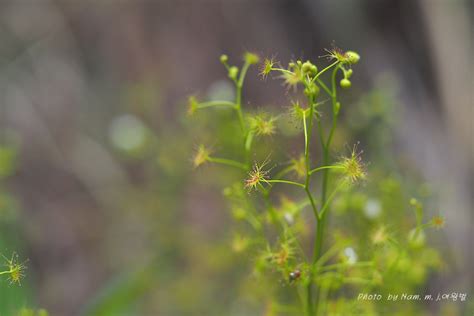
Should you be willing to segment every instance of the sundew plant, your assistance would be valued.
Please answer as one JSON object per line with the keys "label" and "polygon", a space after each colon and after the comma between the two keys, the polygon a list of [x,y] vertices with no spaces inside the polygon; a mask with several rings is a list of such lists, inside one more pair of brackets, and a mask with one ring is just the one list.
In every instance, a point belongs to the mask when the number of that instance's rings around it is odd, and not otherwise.
{"label": "sundew plant", "polygon": [[[403,219],[385,223],[368,224],[354,220],[352,229],[344,231],[330,229],[329,220],[336,208],[335,201],[351,201],[356,192],[365,190],[371,184],[387,188],[386,193],[397,199],[396,184],[390,185],[390,181],[370,174],[359,143],[348,145],[348,150],[338,153],[334,152],[333,142],[341,112],[346,108],[339,98],[350,86],[361,57],[356,52],[332,48],[321,60],[327,65],[320,65],[312,61],[291,60],[286,67],[272,58],[261,59],[258,55],[248,52],[243,55],[243,64],[240,68],[231,64],[227,55],[221,55],[220,60],[235,88],[235,100],[202,100],[195,96],[189,97],[188,114],[194,115],[201,111],[222,108],[232,112],[239,127],[239,134],[235,135],[239,144],[239,153],[227,156],[205,145],[198,145],[192,161],[195,168],[211,163],[240,170],[241,180],[230,184],[223,191],[230,204],[233,216],[239,224],[232,242],[232,250],[239,253],[247,253],[252,266],[252,278],[260,279],[257,286],[268,290],[254,292],[265,300],[261,307],[266,315],[378,315],[384,311],[384,302],[370,299],[372,293],[383,293],[388,289],[414,290],[423,284],[430,270],[440,267],[438,253],[425,245],[425,229],[430,228],[441,228],[445,222],[440,215],[426,221],[421,201],[415,198],[396,201],[411,211]],[[249,67],[260,63],[260,75],[262,79],[273,78],[282,80],[290,98],[289,105],[279,114],[243,108],[242,92]],[[262,154],[260,144],[268,137],[279,138],[277,121],[284,116],[289,116],[300,128],[300,154],[289,161],[274,161],[272,150]],[[418,303],[401,307],[407,315],[414,315],[422,308]]]}

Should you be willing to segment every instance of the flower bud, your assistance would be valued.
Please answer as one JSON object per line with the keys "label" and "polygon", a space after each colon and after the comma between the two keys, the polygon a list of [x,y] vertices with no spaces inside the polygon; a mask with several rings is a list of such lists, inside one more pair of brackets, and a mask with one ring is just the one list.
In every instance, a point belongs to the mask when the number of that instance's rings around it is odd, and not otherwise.
{"label": "flower bud", "polygon": [[346,60],[347,58],[348,63],[353,64],[355,64],[359,62],[360,58],[359,54],[353,51],[347,51],[345,54]]}
{"label": "flower bud", "polygon": [[345,89],[350,88],[351,86],[351,82],[346,78],[342,79],[340,82],[340,86]]}
{"label": "flower bud", "polygon": [[312,64],[310,63],[312,62],[306,61],[307,62],[303,63],[302,67],[302,71],[305,73],[306,73],[310,72]]}
{"label": "flower bud", "polygon": [[235,80],[237,79],[237,77],[239,70],[236,66],[233,66],[229,68],[228,75],[230,79]]}
{"label": "flower bud", "polygon": [[311,61],[306,61],[306,62],[302,64],[302,68],[301,68],[303,73],[306,74],[311,74],[313,75],[317,73],[317,67],[310,62]]}
{"label": "flower bud", "polygon": [[258,63],[260,59],[258,55],[254,54],[255,53],[246,52],[244,56],[244,61],[249,64],[256,64]]}
{"label": "flower bud", "polygon": [[345,73],[346,78],[349,79],[352,75],[353,74],[353,70],[352,69],[348,69]]}
{"label": "flower bud", "polygon": [[228,56],[226,54],[222,54],[220,57],[220,62],[224,64],[226,64],[228,60]]}

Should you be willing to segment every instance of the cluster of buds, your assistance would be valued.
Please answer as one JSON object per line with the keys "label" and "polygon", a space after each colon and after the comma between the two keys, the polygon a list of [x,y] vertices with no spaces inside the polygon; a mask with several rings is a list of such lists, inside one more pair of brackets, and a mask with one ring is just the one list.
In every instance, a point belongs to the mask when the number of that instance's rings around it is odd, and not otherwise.
{"label": "cluster of buds", "polygon": [[[228,64],[228,56],[224,54],[220,56],[220,62],[227,68],[228,72],[228,77],[235,82],[239,81],[238,80],[238,77],[240,70],[237,66],[232,66]],[[258,63],[260,59],[258,55],[254,54],[255,53],[246,52],[243,59],[246,64],[249,65],[257,64]]]}
{"label": "cluster of buds", "polygon": [[329,59],[338,61],[343,72],[344,78],[340,80],[340,87],[346,89],[351,87],[351,81],[349,80],[353,72],[351,68],[350,69],[351,65],[358,63],[360,59],[360,55],[353,51],[348,51],[344,52],[336,47],[328,51],[328,55],[326,55]]}

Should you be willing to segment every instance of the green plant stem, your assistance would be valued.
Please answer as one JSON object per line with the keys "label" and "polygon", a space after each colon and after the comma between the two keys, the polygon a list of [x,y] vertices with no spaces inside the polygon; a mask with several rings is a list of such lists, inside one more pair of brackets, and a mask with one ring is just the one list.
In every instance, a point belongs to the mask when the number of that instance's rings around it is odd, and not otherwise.
{"label": "green plant stem", "polygon": [[[309,149],[310,139],[313,125],[314,107],[314,101],[312,97],[309,97],[310,109],[310,122],[308,130],[306,132],[306,123],[305,126],[305,150],[306,172],[305,190],[311,203],[316,221],[316,235],[314,243],[313,258],[313,264],[317,261],[321,254],[322,243],[324,227],[324,218],[322,218],[318,212],[309,188],[311,174],[310,170]],[[317,304],[319,295],[316,295],[316,301],[313,305],[313,269],[310,269],[309,282],[307,286],[307,314],[311,315],[318,310]],[[322,145],[325,157],[329,157],[329,152],[327,144],[324,140],[322,132],[322,127],[318,119],[317,121]],[[310,84],[317,80],[321,75],[332,67],[338,64],[338,60],[319,72],[309,83]],[[327,158],[322,165],[329,165]],[[325,199],[320,202],[324,205],[326,195],[321,196]],[[333,85],[333,92],[335,88]],[[304,124],[306,122],[304,117]]]}
{"label": "green plant stem", "polygon": [[[329,173],[329,169],[324,169],[323,173],[321,195],[321,205],[323,205],[317,225],[316,239],[314,244],[313,261],[313,266],[321,256],[322,252],[324,233],[325,226],[327,215],[326,211],[329,207],[329,203],[327,203],[327,190]],[[323,154],[323,166],[327,166],[330,165],[330,158],[329,156],[331,143],[336,126],[338,114],[338,111],[336,111],[337,97],[336,75],[340,66],[337,61],[330,66],[338,65],[333,70],[331,78],[331,86],[332,90],[331,97],[333,112],[333,120],[330,132],[327,141],[322,144]],[[319,299],[319,295],[315,294],[314,310],[318,310]],[[323,71],[328,70],[327,66]],[[311,292],[309,287],[308,294]],[[312,283],[310,280],[310,286]],[[318,287],[317,291],[319,291]]]}
{"label": "green plant stem", "polygon": [[213,101],[203,102],[198,104],[197,107],[199,109],[210,107],[230,107],[235,108],[236,106],[236,104],[232,102],[228,101],[220,100],[222,101]]}
{"label": "green plant stem", "polygon": [[318,128],[318,132],[320,137],[321,146],[324,148],[326,146],[325,143],[324,133],[323,129],[322,124],[319,118],[315,121],[317,121]]}
{"label": "green plant stem", "polygon": [[305,185],[301,183],[293,182],[295,181],[283,180],[278,180],[274,179],[276,180],[267,180],[264,182],[271,183],[281,183],[293,185],[300,187],[305,188]]}
{"label": "green plant stem", "polygon": [[232,160],[223,158],[211,157],[209,157],[208,160],[210,162],[222,164],[234,167],[241,169],[246,170],[248,169],[246,164],[241,163],[237,161]]}
{"label": "green plant stem", "polygon": [[327,262],[345,247],[348,245],[348,242],[343,242],[343,243],[336,245],[335,245],[328,250],[323,254],[322,254],[318,260],[315,264],[313,268],[316,270],[323,266]]}
{"label": "green plant stem", "polygon": [[293,170],[294,166],[293,165],[289,165],[291,166],[288,166],[283,169],[277,173],[276,174],[274,177],[276,178],[280,178],[288,173]]}
{"label": "green plant stem", "polygon": [[246,137],[246,131],[245,124],[243,116],[241,104],[242,92],[242,84],[241,86],[238,82],[236,85],[236,96],[235,109],[237,113],[241,129],[244,136],[245,139]]}
{"label": "green plant stem", "polygon": [[311,174],[312,174],[319,171],[327,169],[344,169],[344,167],[335,165],[330,165],[328,166],[322,166],[311,170],[310,173]]}
{"label": "green plant stem", "polygon": [[279,71],[283,73],[286,73],[290,75],[294,75],[294,72],[291,71],[286,69],[281,68],[277,68],[273,67],[275,68],[271,68],[271,71]]}
{"label": "green plant stem", "polygon": [[240,126],[243,134],[244,140],[245,157],[247,165],[247,169],[250,169],[250,155],[253,138],[253,134],[252,131],[248,131],[245,124],[244,117],[242,109],[242,89],[246,74],[250,66],[249,62],[245,62],[241,70],[238,80],[234,80],[236,87],[236,96],[235,107],[238,117]]}
{"label": "green plant stem", "polygon": [[325,68],[319,72],[318,72],[316,76],[314,77],[313,78],[310,83],[314,82],[316,80],[325,72],[331,68],[339,63],[339,60],[336,60],[336,61]]}
{"label": "green plant stem", "polygon": [[[318,228],[320,223],[318,211],[309,187],[311,174],[310,173],[310,167],[311,169],[310,160],[309,149],[312,132],[313,122],[314,109],[313,100],[313,96],[308,98],[310,109],[309,118],[310,120],[308,129],[306,122],[306,116],[303,117],[303,121],[305,137],[305,160],[306,168],[305,191],[310,201],[315,218]],[[312,269],[310,269],[309,282],[307,288],[307,299],[306,310],[308,315],[312,315],[314,310],[313,308],[312,273]],[[319,227],[318,230],[319,233]]]}
{"label": "green plant stem", "polygon": [[316,205],[313,197],[309,189],[310,181],[310,164],[311,166],[310,157],[310,152],[309,148],[311,139],[313,124],[314,107],[313,105],[314,101],[312,97],[309,97],[310,109],[309,118],[310,120],[308,128],[306,121],[306,116],[303,117],[303,121],[305,140],[305,156],[306,174],[304,187],[308,197],[311,203],[312,209],[316,219],[317,221],[319,217]]}
{"label": "green plant stem", "polygon": [[325,203],[323,205],[320,211],[320,217],[323,218],[331,202],[342,187],[346,184],[346,180],[342,180],[340,183],[327,199]]}
{"label": "green plant stem", "polygon": [[318,85],[319,83],[320,85],[325,91],[329,96],[332,96],[332,92],[327,86],[321,79],[317,78]]}
{"label": "green plant stem", "polygon": [[254,136],[254,132],[251,130],[249,130],[245,138],[245,158],[248,170],[251,166],[250,161],[250,156],[252,144]]}
{"label": "green plant stem", "polygon": [[321,303],[317,308],[316,313],[318,315],[324,315],[323,313],[325,310],[325,306],[329,293],[329,289],[330,288],[326,287],[322,289],[321,289],[318,294],[318,301],[322,302]]}

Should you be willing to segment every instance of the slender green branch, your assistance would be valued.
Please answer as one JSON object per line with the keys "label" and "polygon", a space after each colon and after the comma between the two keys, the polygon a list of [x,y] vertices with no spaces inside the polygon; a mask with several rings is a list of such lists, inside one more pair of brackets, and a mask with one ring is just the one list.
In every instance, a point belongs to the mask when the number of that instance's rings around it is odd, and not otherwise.
{"label": "slender green branch", "polygon": [[[308,98],[310,109],[309,118],[310,120],[308,129],[306,124],[306,120],[304,117],[305,143],[305,160],[306,170],[305,191],[311,203],[312,209],[315,217],[317,228],[320,224],[320,219],[318,211],[312,195],[309,188],[311,175],[309,171],[311,167],[309,149],[312,132],[313,123],[314,115],[314,97],[310,95]],[[310,270],[309,282],[307,286],[307,312],[310,316],[314,313],[313,300],[313,293],[312,270]],[[315,240],[315,244],[317,243]]]}
{"label": "slender green branch", "polygon": [[296,182],[287,180],[267,180],[264,182],[271,183],[281,183],[293,185],[298,186],[304,188],[305,188],[305,185],[301,183]]}
{"label": "slender green branch", "polygon": [[318,131],[320,138],[321,145],[324,151],[326,144],[325,145],[324,133],[323,128],[320,119],[317,119]]}
{"label": "slender green branch", "polygon": [[251,138],[248,148],[247,143],[249,139],[249,135],[246,126],[242,109],[242,89],[244,81],[247,71],[250,66],[249,62],[245,62],[241,70],[238,80],[234,80],[236,88],[236,92],[235,109],[236,110],[239,122],[244,139],[244,148],[245,148],[247,164],[249,163],[249,156],[251,144]]}
{"label": "slender green branch", "polygon": [[314,108],[313,103],[313,98],[309,96],[310,110],[309,117],[310,123],[308,128],[306,122],[306,117],[303,118],[304,131],[305,137],[305,156],[306,174],[305,183],[304,187],[311,204],[313,212],[317,221],[319,220],[319,216],[317,208],[313,197],[311,193],[309,188],[310,182],[310,174],[309,172],[311,163],[310,162],[310,152],[309,148],[310,144],[310,139],[312,134],[313,120]]}
{"label": "slender green branch", "polygon": [[314,109],[312,99],[310,96],[309,100],[310,106],[310,110],[309,119],[310,121],[309,126],[307,129],[306,123],[306,119],[304,119],[305,139],[305,160],[306,164],[307,174],[306,181],[308,187],[310,178],[308,172],[310,169],[310,159],[309,154],[310,138],[312,134],[313,121]]}
{"label": "slender green branch", "polygon": [[[291,166],[288,166],[277,173],[276,172],[275,176],[272,178],[279,179],[285,175],[293,169],[293,166],[289,165]],[[270,186],[267,191],[269,194],[273,187],[273,186]]]}
{"label": "slender green branch", "polygon": [[310,170],[310,172],[308,173],[312,174],[319,171],[327,169],[344,169],[344,167],[335,165],[330,165],[328,166],[324,166],[320,167]]}
{"label": "slender green branch", "polygon": [[254,132],[251,130],[249,130],[246,136],[245,143],[245,157],[247,165],[250,166],[250,156],[252,144],[254,136]]}
{"label": "slender green branch", "polygon": [[322,80],[318,78],[317,81],[326,93],[330,96],[332,96],[332,92]]}
{"label": "slender green branch", "polygon": [[337,192],[345,185],[347,180],[342,180],[338,186],[336,188],[330,195],[327,199],[325,203],[322,207],[320,213],[321,218],[323,217],[330,204],[330,203],[334,198]]}
{"label": "slender green branch", "polygon": [[293,72],[286,69],[280,68],[271,68],[271,71],[279,71],[283,73],[288,73],[286,74],[294,75],[294,73]]}
{"label": "slender green branch", "polygon": [[202,102],[197,105],[197,108],[200,109],[210,107],[230,107],[235,108],[236,106],[236,104],[232,102],[223,100],[219,100],[221,101],[214,101]]}
{"label": "slender green branch", "polygon": [[240,73],[239,79],[238,80],[237,85],[241,87],[243,86],[243,83],[245,79],[246,74],[250,66],[250,63],[246,62],[245,62]]}
{"label": "slender green branch", "polygon": [[278,178],[280,178],[288,173],[294,169],[293,165],[289,165],[291,166],[288,166],[277,173],[275,174],[274,178],[280,179]]}
{"label": "slender green branch", "polygon": [[333,116],[332,125],[328,139],[325,146],[328,148],[330,147],[334,133],[334,132],[336,128],[338,115],[338,111],[336,111],[337,98],[336,77],[337,72],[340,68],[340,66],[339,66],[334,69],[334,70],[332,74],[332,87],[333,93],[332,91],[332,96]]}
{"label": "slender green branch", "polygon": [[325,72],[331,68],[339,63],[339,60],[336,61],[325,68],[319,72],[317,74],[311,81],[311,83],[315,81],[317,79]]}
{"label": "slender green branch", "polygon": [[[323,171],[321,195],[321,202],[322,206],[319,215],[321,215],[317,224],[316,241],[314,245],[314,250],[313,267],[319,259],[322,253],[323,241],[327,210],[330,204],[330,200],[334,197],[335,193],[334,191],[329,200],[327,200],[327,192],[329,169],[324,169]],[[336,75],[338,70],[340,67],[339,61],[337,61],[324,69],[323,71],[327,70],[331,67],[337,65],[332,72],[331,83],[332,92],[331,97],[333,113],[333,122],[327,141],[322,143],[323,155],[323,166],[327,166],[330,165],[329,157],[330,147],[337,120],[338,111],[336,111],[337,97]],[[319,302],[319,295],[316,295],[316,300],[314,305],[317,311]],[[317,74],[321,76],[321,72]],[[317,79],[317,76],[313,79]]]}
{"label": "slender green branch", "polygon": [[321,289],[318,294],[318,301],[322,303],[320,304],[319,304],[316,315],[323,315],[326,306],[325,306],[330,289],[329,287],[325,287]]}
{"label": "slender green branch", "polygon": [[246,129],[244,120],[241,106],[242,90],[242,86],[238,84],[236,84],[236,102],[235,109],[237,113],[239,121],[240,126],[243,134],[244,134],[244,139],[246,136]]}
{"label": "slender green branch", "polygon": [[307,159],[309,149],[308,134],[307,130],[306,115],[303,115],[303,126],[304,132],[305,150],[305,162]]}
{"label": "slender green branch", "polygon": [[335,245],[323,254],[321,254],[320,258],[315,263],[313,268],[316,269],[320,267],[321,267],[340,251],[349,244],[347,242],[343,242],[343,243]]}
{"label": "slender green branch", "polygon": [[245,170],[248,170],[247,165],[240,162],[228,159],[215,157],[210,157],[209,156],[208,161],[212,162],[226,165],[234,167]]}

